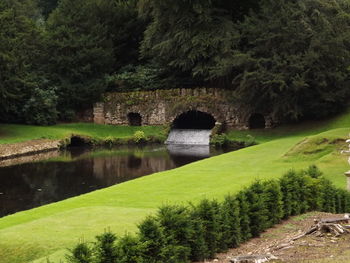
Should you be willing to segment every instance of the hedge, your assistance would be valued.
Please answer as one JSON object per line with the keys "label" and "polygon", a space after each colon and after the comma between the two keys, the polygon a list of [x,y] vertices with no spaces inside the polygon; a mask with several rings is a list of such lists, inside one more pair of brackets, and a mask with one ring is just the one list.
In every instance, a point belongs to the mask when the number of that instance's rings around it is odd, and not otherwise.
{"label": "hedge", "polygon": [[201,261],[214,257],[217,252],[223,252],[230,248],[236,247],[253,237],[258,237],[263,231],[289,217],[310,211],[318,211],[344,213],[350,210],[350,193],[345,190],[335,188],[330,181],[324,178],[316,166],[310,166],[308,170],[298,171],[290,171],[278,180],[263,181],[256,181],[251,185],[235,195],[227,195],[222,202],[204,199],[197,204],[181,205],[165,205],[160,207],[156,215],[147,217],[138,226],[138,232],[132,236],[128,234],[122,237],[118,237],[114,234],[108,231],[97,237],[94,243],[81,242],[71,249],[66,259],[70,263],[178,263],[194,261]]}

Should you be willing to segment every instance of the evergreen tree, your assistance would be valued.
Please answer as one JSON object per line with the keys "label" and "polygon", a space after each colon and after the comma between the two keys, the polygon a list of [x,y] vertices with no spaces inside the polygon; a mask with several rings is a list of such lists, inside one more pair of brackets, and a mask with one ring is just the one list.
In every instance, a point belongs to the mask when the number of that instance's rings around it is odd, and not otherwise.
{"label": "evergreen tree", "polygon": [[347,1],[339,0],[329,2],[321,0],[293,1],[283,0],[274,1],[264,0],[261,5],[259,11],[251,14],[237,26],[240,33],[239,39],[230,55],[219,61],[217,67],[213,68],[211,74],[214,79],[232,74],[232,86],[239,101],[247,103],[253,111],[272,113],[278,119],[319,118],[341,110],[347,104],[346,99],[349,95],[348,87],[350,76],[349,66],[350,56],[350,34],[348,28],[350,24],[350,8]]}
{"label": "evergreen tree", "polygon": [[[150,16],[151,22],[146,29],[142,43],[141,50],[141,57],[151,59],[163,67],[180,75],[184,73],[199,79],[207,78],[209,72],[209,68],[228,54],[231,49],[234,38],[238,35],[234,27],[230,10],[219,6],[219,1],[200,0],[192,1],[151,0],[149,1],[143,1],[142,10]],[[230,1],[220,1],[223,3]]]}
{"label": "evergreen tree", "polygon": [[219,239],[220,235],[220,231],[219,216],[217,208],[218,205],[216,201],[211,201],[204,199],[194,208],[196,216],[200,219],[203,225],[205,243],[208,249],[208,258],[212,258],[219,249],[218,244]]}
{"label": "evergreen tree", "polygon": [[264,182],[262,188],[263,186],[263,198],[266,205],[266,207],[269,213],[268,214],[268,227],[270,227],[276,224],[280,223],[280,222],[283,217],[283,200],[282,202],[283,196],[280,187],[279,183],[275,181],[271,180],[270,181]]}
{"label": "evergreen tree", "polygon": [[265,202],[264,189],[263,184],[258,181],[254,183],[249,187],[245,191],[246,197],[249,204],[249,211],[248,213],[250,221],[250,225],[251,233],[253,237],[258,237],[269,225],[269,212]]}
{"label": "evergreen tree", "polygon": [[330,181],[324,178],[321,178],[320,182],[322,197],[322,211],[326,212],[335,213],[336,211],[336,190],[335,188]]}
{"label": "evergreen tree", "polygon": [[221,242],[220,247],[224,250],[228,248],[238,247],[241,241],[241,235],[240,216],[240,212],[239,203],[235,196],[228,195],[226,196],[221,208],[222,231]]}
{"label": "evergreen tree", "polygon": [[85,243],[80,243],[74,247],[66,257],[68,261],[68,263],[93,263],[93,256],[92,249]]}
{"label": "evergreen tree", "polygon": [[71,118],[73,114],[72,110],[87,108],[100,97],[105,88],[104,75],[112,71],[113,59],[113,53],[112,42],[107,35],[107,26],[102,23],[98,14],[100,8],[99,2],[92,0],[61,0],[58,6],[48,19],[48,42],[49,46],[48,69],[51,76],[50,78],[57,88],[57,93],[59,97],[58,104],[62,118]]}
{"label": "evergreen tree", "polygon": [[141,247],[140,245],[142,257],[144,261],[142,262],[155,263],[160,263],[162,262],[159,256],[161,252],[163,246],[164,238],[161,231],[160,227],[157,221],[154,217],[147,217],[142,223],[138,225],[140,242],[141,242]]}
{"label": "evergreen tree", "polygon": [[250,228],[251,223],[249,215],[250,205],[247,200],[246,191],[240,191],[237,195],[236,197],[239,204],[239,214],[241,233],[241,241],[244,242],[248,240],[252,237],[251,230],[251,226]]}
{"label": "evergreen tree", "polygon": [[190,259],[192,261],[202,261],[209,257],[208,248],[208,247],[205,240],[205,229],[203,223],[201,219],[195,211],[192,211],[191,216],[191,221],[192,233],[190,241],[190,246],[191,250]]}
{"label": "evergreen tree", "polygon": [[[1,28],[0,43],[0,121],[13,122],[27,122],[28,112],[37,106],[33,104],[29,107],[22,107],[31,98],[39,98],[38,94],[44,94],[47,88],[45,75],[43,71],[44,66],[42,62],[45,50],[44,41],[40,28],[36,23],[35,6],[32,1],[25,1],[21,2],[11,1],[1,1],[0,6],[0,24]],[[46,124],[55,120],[55,96],[54,91],[51,91],[51,97],[52,101],[45,106],[41,102],[38,108],[48,107],[53,116],[49,116],[45,112],[41,114],[41,109],[36,109],[40,117],[36,124]],[[29,11],[25,8],[30,7]],[[28,120],[29,123],[33,122]]]}
{"label": "evergreen tree", "polygon": [[[118,256],[118,260],[111,261],[111,262],[126,263],[131,263],[148,262],[146,261],[141,261],[143,260],[142,255],[140,248],[140,242],[138,238],[139,237],[130,236],[132,235],[128,234],[118,240],[117,246]],[[104,263],[110,262],[108,261],[104,261]]]}
{"label": "evergreen tree", "polygon": [[192,235],[191,221],[189,217],[188,211],[185,207],[181,206],[172,206],[168,205],[160,208],[157,214],[157,219],[159,222],[162,233],[164,237],[164,245],[161,251],[160,258],[165,262],[173,263],[180,262],[187,262],[190,254],[190,242]]}
{"label": "evergreen tree", "polygon": [[109,231],[105,233],[96,237],[97,241],[95,245],[96,253],[96,263],[113,263],[117,262],[118,256],[118,255],[115,242],[118,238],[114,234]]}

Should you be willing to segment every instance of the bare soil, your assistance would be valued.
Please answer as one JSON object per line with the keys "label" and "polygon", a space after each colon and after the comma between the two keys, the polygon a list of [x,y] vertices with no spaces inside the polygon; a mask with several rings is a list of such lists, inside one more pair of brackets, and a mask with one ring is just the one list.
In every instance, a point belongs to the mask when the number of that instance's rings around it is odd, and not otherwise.
{"label": "bare soil", "polygon": [[295,237],[307,231],[314,223],[314,219],[325,218],[335,218],[344,215],[338,215],[326,213],[313,212],[303,215],[294,217],[264,232],[261,237],[252,239],[238,248],[229,250],[227,253],[218,254],[216,259],[207,262],[225,263],[230,262],[231,258],[236,256],[251,255],[271,254],[278,258],[269,262],[294,262],[311,263],[315,262],[319,263],[334,262],[350,262],[350,234],[345,235],[338,237],[328,234],[322,237],[317,237],[313,235],[306,236],[295,241],[290,241]]}

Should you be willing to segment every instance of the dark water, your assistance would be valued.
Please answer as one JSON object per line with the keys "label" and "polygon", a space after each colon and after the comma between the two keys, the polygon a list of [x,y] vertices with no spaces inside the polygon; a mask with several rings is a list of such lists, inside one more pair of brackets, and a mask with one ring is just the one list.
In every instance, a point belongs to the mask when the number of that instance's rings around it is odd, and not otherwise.
{"label": "dark water", "polygon": [[[98,149],[74,148],[62,152],[50,153],[50,160],[32,162],[4,167],[0,167],[0,217],[20,211],[29,209],[75,196],[120,183],[157,172],[171,169],[218,154],[229,151],[230,150],[219,150],[211,149],[207,146],[149,146],[144,148],[134,147],[111,149]],[[2,166],[6,164],[0,162]]]}

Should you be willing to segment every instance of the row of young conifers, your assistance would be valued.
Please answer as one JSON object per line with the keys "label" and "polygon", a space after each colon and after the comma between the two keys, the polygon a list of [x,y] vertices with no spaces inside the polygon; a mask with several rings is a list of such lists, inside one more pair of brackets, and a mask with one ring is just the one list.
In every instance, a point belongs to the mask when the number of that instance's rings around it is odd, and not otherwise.
{"label": "row of young conifers", "polygon": [[315,166],[311,166],[307,169],[298,172],[290,171],[277,180],[263,181],[257,181],[235,195],[227,195],[223,201],[210,200],[204,199],[197,204],[179,205],[163,205],[154,216],[150,216],[138,225],[138,234],[129,234],[119,237],[108,231],[96,237],[96,241],[91,243],[81,242],[71,249],[66,259],[69,263],[139,263],[179,263],[213,258],[217,252],[223,252],[230,248],[235,247],[253,237],[257,237],[261,233],[268,228],[291,216],[315,210],[320,211],[342,213],[350,211],[350,193],[343,189],[338,189],[328,180],[323,177],[319,169]]}

